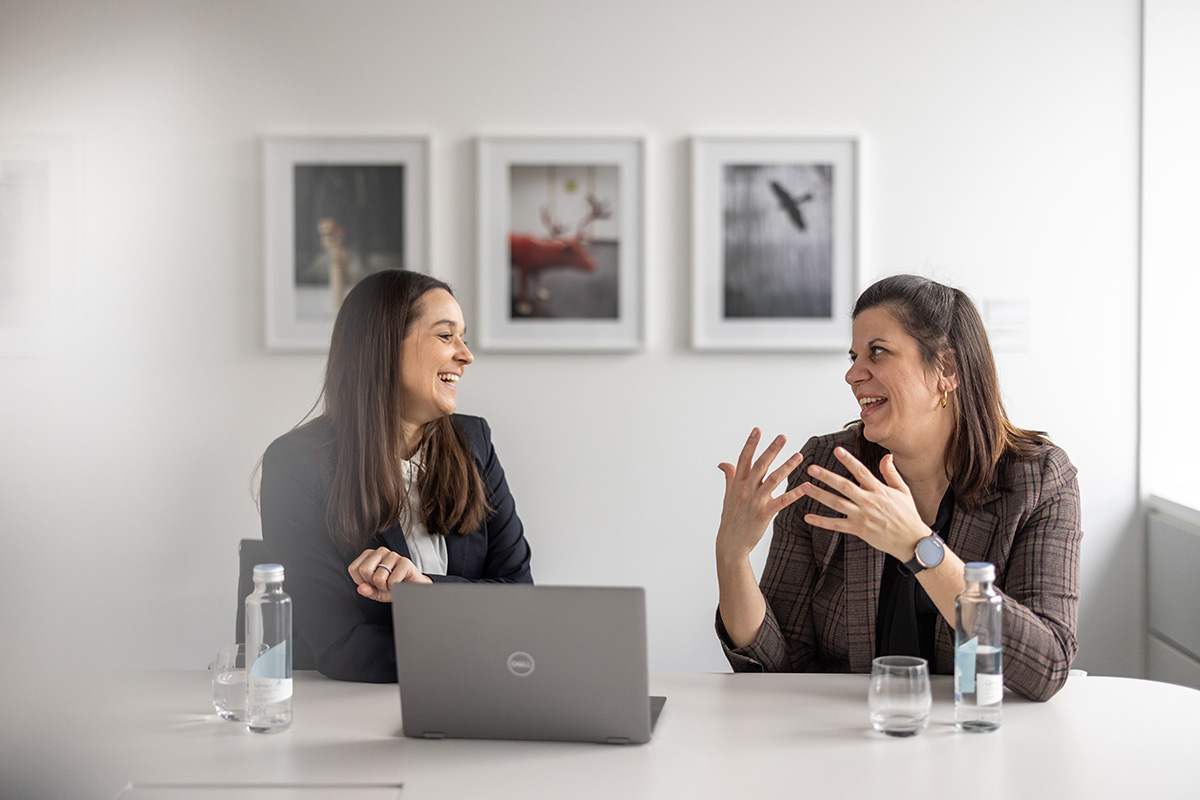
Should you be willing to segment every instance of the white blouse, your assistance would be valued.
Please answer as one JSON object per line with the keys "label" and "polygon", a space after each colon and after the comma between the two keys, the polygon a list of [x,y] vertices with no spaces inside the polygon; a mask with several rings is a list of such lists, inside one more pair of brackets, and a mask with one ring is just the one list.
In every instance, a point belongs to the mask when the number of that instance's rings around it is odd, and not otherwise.
{"label": "white blouse", "polygon": [[410,559],[420,572],[433,575],[445,575],[448,561],[445,536],[430,534],[420,516],[421,500],[417,485],[417,478],[423,466],[419,450],[412,460],[401,460],[408,501],[408,510],[400,520],[410,553]]}

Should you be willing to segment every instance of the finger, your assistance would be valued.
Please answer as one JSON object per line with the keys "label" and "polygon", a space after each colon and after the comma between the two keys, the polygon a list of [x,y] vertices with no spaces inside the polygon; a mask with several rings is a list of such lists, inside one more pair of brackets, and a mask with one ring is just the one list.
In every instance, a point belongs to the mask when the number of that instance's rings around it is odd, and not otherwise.
{"label": "finger", "polygon": [[735,474],[735,467],[727,462],[723,462],[718,465],[718,469],[724,474],[726,487],[727,491],[730,488]]}
{"label": "finger", "polygon": [[844,448],[836,447],[834,453],[835,457],[848,469],[862,487],[869,488],[878,483],[878,480],[865,465]]}
{"label": "finger", "polygon": [[848,533],[853,534],[849,520],[845,518],[824,516],[810,513],[805,515],[805,522],[815,527],[842,533]]}
{"label": "finger", "polygon": [[753,467],[752,476],[760,481],[765,474],[770,465],[778,455],[786,442],[786,438],[782,435],[775,436],[775,438],[755,463]]}
{"label": "finger", "polygon": [[372,558],[376,555],[376,550],[369,549],[364,551],[351,562],[347,569],[355,583],[360,585],[369,578],[363,576],[363,569],[368,560]]}
{"label": "finger", "polygon": [[738,473],[746,475],[749,471],[754,452],[756,450],[761,433],[758,427],[754,427],[751,432],[739,455],[736,468]]}
{"label": "finger", "polygon": [[373,583],[380,588],[385,588],[386,584],[382,586],[375,581],[374,576],[380,562],[384,559],[393,552],[383,546],[370,551],[364,552],[357,574],[361,577],[362,581]]}
{"label": "finger", "polygon": [[799,487],[804,493],[828,508],[840,514],[847,515],[856,508],[855,504],[844,497],[820,488],[807,481]]}
{"label": "finger", "polygon": [[888,485],[893,488],[902,491],[907,494],[910,493],[909,488],[896,468],[895,469],[893,455],[889,453],[880,461],[880,470]]}
{"label": "finger", "polygon": [[851,499],[857,499],[864,490],[853,480],[813,464],[808,469],[808,474],[813,478],[820,481],[839,493]]}
{"label": "finger", "polygon": [[[370,581],[374,586],[383,591],[386,591],[391,582],[391,578],[394,572],[398,570],[394,559],[389,558],[378,563],[372,572]],[[397,556],[401,561],[403,558]]]}
{"label": "finger", "polygon": [[777,513],[793,503],[805,494],[800,486],[793,489],[779,496],[774,502],[773,514]]}
{"label": "finger", "polygon": [[390,590],[382,591],[368,583],[363,583],[358,586],[358,593],[364,597],[370,599],[383,603],[391,602],[391,594]]}
{"label": "finger", "polygon": [[802,461],[804,457],[802,453],[797,452],[786,461],[769,476],[767,478],[765,482],[772,490],[791,474],[799,465]]}
{"label": "finger", "polygon": [[423,575],[413,562],[409,559],[401,558],[399,563],[396,567],[392,576],[389,580],[389,584],[404,582],[419,582],[419,579],[424,577]]}

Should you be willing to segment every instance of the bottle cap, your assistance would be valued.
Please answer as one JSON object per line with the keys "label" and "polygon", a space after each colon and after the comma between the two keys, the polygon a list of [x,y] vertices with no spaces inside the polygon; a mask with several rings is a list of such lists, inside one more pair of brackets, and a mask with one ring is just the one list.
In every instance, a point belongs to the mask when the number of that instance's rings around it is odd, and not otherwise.
{"label": "bottle cap", "polygon": [[268,564],[261,564],[254,566],[252,577],[255,582],[281,582],[284,578],[284,569],[282,565],[274,563]]}
{"label": "bottle cap", "polygon": [[988,581],[994,581],[995,577],[995,568],[993,564],[989,562],[970,562],[965,564],[964,577],[965,581],[971,582]]}

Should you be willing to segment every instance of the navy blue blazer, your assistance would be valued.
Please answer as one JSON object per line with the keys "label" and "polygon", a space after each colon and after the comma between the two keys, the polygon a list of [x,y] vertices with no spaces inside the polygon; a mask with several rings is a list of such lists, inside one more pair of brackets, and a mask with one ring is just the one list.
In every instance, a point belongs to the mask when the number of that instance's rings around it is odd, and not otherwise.
{"label": "navy blue blazer", "polygon": [[[285,567],[285,590],[293,598],[294,633],[312,653],[319,671],[333,679],[379,683],[397,681],[391,605],[359,596],[347,568],[358,553],[346,558],[333,541],[325,517],[334,460],[333,434],[319,422],[277,438],[263,456],[260,500],[263,537],[270,555]],[[454,414],[451,421],[466,438],[494,512],[479,529],[464,535],[456,531],[447,535],[447,576],[429,575],[434,582],[469,581],[532,583],[529,546],[490,437],[490,428],[482,418]],[[410,554],[400,525],[379,532],[370,546],[384,546],[407,558]]]}

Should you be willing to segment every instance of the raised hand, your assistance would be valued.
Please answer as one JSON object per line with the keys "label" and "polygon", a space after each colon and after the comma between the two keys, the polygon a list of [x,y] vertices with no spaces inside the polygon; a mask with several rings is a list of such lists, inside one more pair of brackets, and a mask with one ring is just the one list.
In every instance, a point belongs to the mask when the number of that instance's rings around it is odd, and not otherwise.
{"label": "raised hand", "polygon": [[364,551],[349,565],[348,570],[357,585],[357,592],[364,597],[382,602],[390,602],[392,598],[391,585],[398,582],[432,583],[431,579],[419,571],[411,560],[396,553],[387,548],[381,547]]}
{"label": "raised hand", "polygon": [[803,494],[799,487],[774,498],[773,492],[803,460],[802,453],[796,453],[768,475],[768,470],[786,442],[784,435],[777,436],[758,458],[753,461],[762,432],[755,427],[750,434],[738,458],[736,466],[723,462],[718,466],[725,476],[726,485],[720,524],[716,543],[718,560],[745,559],[761,539],[772,517]]}
{"label": "raised hand", "polygon": [[808,482],[796,488],[843,517],[833,517],[807,513],[805,520],[808,524],[824,529],[858,536],[873,547],[904,561],[911,559],[917,540],[929,534],[929,527],[922,521],[909,488],[895,468],[891,454],[885,455],[879,467],[886,483],[879,481],[870,470],[845,449],[838,446],[833,454],[853,475],[854,481],[815,465],[809,467],[808,475],[835,490],[831,492]]}

